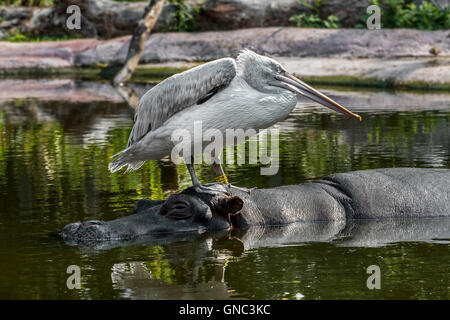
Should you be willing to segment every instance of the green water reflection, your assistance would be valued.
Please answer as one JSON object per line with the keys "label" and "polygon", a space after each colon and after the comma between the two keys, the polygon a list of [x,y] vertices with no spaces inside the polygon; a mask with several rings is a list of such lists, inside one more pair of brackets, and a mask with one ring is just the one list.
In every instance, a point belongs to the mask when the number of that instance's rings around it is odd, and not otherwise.
{"label": "green water reflection", "polygon": [[[86,250],[65,245],[50,235],[71,222],[90,219],[110,220],[129,214],[135,202],[140,198],[162,199],[171,193],[190,185],[190,176],[183,165],[177,166],[168,161],[149,161],[139,171],[128,174],[110,174],[107,168],[112,155],[125,147],[132,124],[132,114],[126,104],[109,102],[67,102],[26,99],[15,99],[0,102],[0,298],[50,299],[75,298],[222,298],[292,299],[303,296],[307,299],[364,298],[449,298],[448,243],[400,243],[374,248],[347,248],[328,243],[316,243],[243,249],[238,238],[221,237],[154,246],[141,244],[105,250]],[[278,174],[271,176],[260,176],[260,165],[225,165],[230,180],[236,185],[259,188],[301,183],[338,172],[383,167],[431,167],[450,168],[450,104],[446,110],[425,110],[386,112],[367,111],[359,112],[365,121],[359,122],[329,113],[296,111],[285,121],[276,125],[280,128],[280,164]],[[365,266],[378,263],[386,272],[383,285],[387,289],[374,292],[365,287]],[[82,290],[69,290],[66,286],[66,267],[73,264],[80,265],[82,274]],[[197,171],[201,182],[214,181],[214,176],[207,165],[197,165]]]}

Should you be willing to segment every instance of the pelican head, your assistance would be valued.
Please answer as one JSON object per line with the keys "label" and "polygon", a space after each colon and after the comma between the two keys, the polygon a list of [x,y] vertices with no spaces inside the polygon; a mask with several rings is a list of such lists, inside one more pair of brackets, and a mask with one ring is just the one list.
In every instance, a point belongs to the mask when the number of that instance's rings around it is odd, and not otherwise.
{"label": "pelican head", "polygon": [[243,49],[237,57],[237,71],[240,76],[245,79],[248,84],[259,91],[271,94],[278,94],[288,90],[298,95],[303,96],[333,110],[362,120],[360,116],[350,111],[322,93],[305,83],[286,71],[282,65],[274,59],[260,55],[248,49]]}

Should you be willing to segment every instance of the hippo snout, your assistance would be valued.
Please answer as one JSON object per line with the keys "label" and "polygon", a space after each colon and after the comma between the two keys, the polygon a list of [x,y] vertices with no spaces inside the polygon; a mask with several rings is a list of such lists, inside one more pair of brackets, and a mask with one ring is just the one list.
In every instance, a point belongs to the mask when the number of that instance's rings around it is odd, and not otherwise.
{"label": "hippo snout", "polygon": [[61,232],[61,236],[65,242],[80,242],[88,240],[100,240],[111,239],[111,233],[109,229],[103,221],[95,220],[91,220],[83,222],[77,222],[66,225]]}

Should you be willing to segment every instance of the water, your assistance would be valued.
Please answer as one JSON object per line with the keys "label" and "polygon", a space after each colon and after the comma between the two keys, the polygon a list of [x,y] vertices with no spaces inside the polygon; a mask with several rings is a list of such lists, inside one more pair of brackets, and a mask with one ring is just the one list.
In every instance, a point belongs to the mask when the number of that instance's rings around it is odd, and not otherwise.
{"label": "water", "polygon": [[[189,175],[183,165],[177,166],[166,160],[149,162],[139,171],[129,174],[110,174],[107,169],[110,157],[125,146],[132,123],[132,113],[116,91],[105,83],[55,79],[51,80],[0,80],[0,298],[47,299],[141,299],[222,299],[233,298],[256,299],[450,299],[448,220],[390,229],[391,223],[357,227],[350,239],[342,239],[306,241],[295,227],[201,236],[193,240],[170,243],[133,243],[120,247],[90,249],[67,246],[53,235],[70,222],[92,219],[110,220],[129,214],[135,202],[142,198],[161,199],[190,185]],[[260,165],[227,165],[225,169],[231,182],[239,186],[264,188],[306,182],[332,173],[383,167],[423,167],[450,168],[450,95],[376,91],[346,91],[325,87],[329,95],[363,116],[361,123],[303,101],[289,118],[276,125],[280,130],[280,169],[275,176],[260,176]],[[382,290],[368,290],[366,267],[377,264],[382,272]],[[77,265],[81,267],[82,289],[70,291],[66,285],[68,265]],[[207,165],[197,165],[200,181],[214,181],[214,176]],[[140,95],[149,87],[133,85]],[[424,238],[407,238],[415,230]]]}

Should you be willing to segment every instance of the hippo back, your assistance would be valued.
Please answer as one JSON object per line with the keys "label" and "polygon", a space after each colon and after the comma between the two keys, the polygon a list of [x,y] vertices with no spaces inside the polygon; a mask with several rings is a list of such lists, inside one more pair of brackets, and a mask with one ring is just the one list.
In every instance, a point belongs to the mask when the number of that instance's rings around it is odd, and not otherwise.
{"label": "hippo back", "polygon": [[315,182],[330,190],[334,197],[346,207],[347,219],[372,219],[392,217],[398,218],[407,217],[411,218],[446,216],[450,216],[450,170],[446,169],[393,168],[349,172],[333,174]]}

